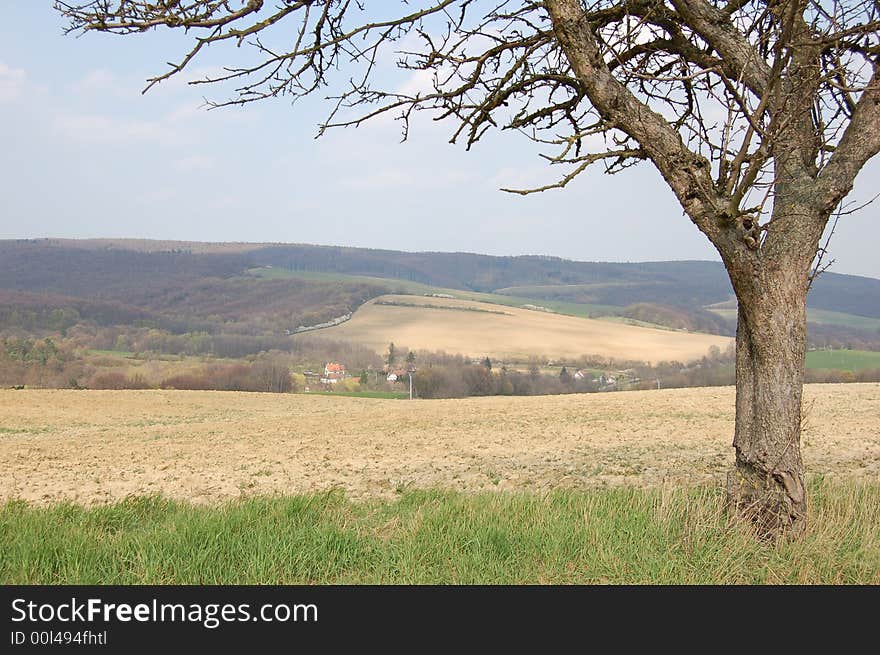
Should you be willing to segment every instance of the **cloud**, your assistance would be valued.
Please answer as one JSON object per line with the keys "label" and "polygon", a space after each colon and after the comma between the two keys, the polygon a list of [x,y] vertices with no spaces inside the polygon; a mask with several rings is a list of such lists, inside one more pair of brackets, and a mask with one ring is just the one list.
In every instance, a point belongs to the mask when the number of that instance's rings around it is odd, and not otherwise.
{"label": "cloud", "polygon": [[551,171],[549,165],[540,166],[536,165],[529,166],[500,168],[497,173],[489,178],[489,184],[492,188],[527,189],[535,188],[550,183],[554,183],[564,176],[570,169],[555,168]]}
{"label": "cloud", "polygon": [[24,89],[26,78],[26,74],[24,70],[11,67],[0,61],[0,103],[6,103],[15,101],[22,96]]}
{"label": "cloud", "polygon": [[188,141],[187,135],[171,128],[161,122],[135,119],[125,119],[96,114],[67,114],[56,116],[53,122],[54,129],[68,140],[103,145],[127,145],[145,143],[168,145],[175,145]]}
{"label": "cloud", "polygon": [[185,103],[179,105],[168,114],[168,120],[172,122],[180,122],[204,119],[207,111],[206,106],[204,102],[193,101]]}
{"label": "cloud", "polygon": [[96,69],[89,72],[70,86],[75,93],[82,94],[88,94],[92,93],[118,89],[119,83],[113,73],[104,69]]}
{"label": "cloud", "polygon": [[137,198],[137,204],[141,205],[168,204],[179,199],[177,190],[167,185],[160,188],[149,189]]}
{"label": "cloud", "polygon": [[199,127],[236,126],[254,126],[259,120],[260,113],[258,107],[249,107],[247,111],[243,111],[239,108],[231,107],[226,107],[211,109],[209,104],[202,100],[180,103],[166,115],[166,120],[170,123],[188,124],[186,129],[191,129],[196,123]]}
{"label": "cloud", "polygon": [[[198,66],[200,67],[188,68],[181,72],[163,80],[153,87],[154,90],[167,89],[178,91],[188,90],[191,91],[194,87],[197,88],[202,85],[194,85],[193,82],[200,82],[209,79],[215,79],[225,77],[229,75],[229,71],[220,66]],[[166,72],[165,70],[151,72],[150,77]],[[226,87],[221,86],[224,83],[219,83],[221,88],[234,88],[235,84],[231,84],[227,83]],[[208,84],[201,87],[203,89],[214,88],[212,85]]]}
{"label": "cloud", "polygon": [[206,171],[214,168],[216,161],[213,157],[202,155],[192,155],[186,157],[180,158],[174,161],[172,165],[175,170],[182,172]]}
{"label": "cloud", "polygon": [[435,76],[438,74],[432,69],[415,70],[395,91],[395,93],[406,96],[414,96],[419,95],[424,96],[435,92]]}
{"label": "cloud", "polygon": [[418,181],[412,172],[399,169],[387,169],[355,177],[351,177],[342,181],[342,185],[350,189],[363,190],[376,190],[394,188],[394,189],[406,186],[411,186]]}
{"label": "cloud", "polygon": [[417,189],[421,190],[432,189],[446,189],[472,183],[471,177],[465,171],[445,170],[438,170],[428,171],[416,169],[388,168],[363,175],[349,177],[342,180],[341,185],[346,188],[361,191],[369,191],[392,190],[398,192],[405,189]]}

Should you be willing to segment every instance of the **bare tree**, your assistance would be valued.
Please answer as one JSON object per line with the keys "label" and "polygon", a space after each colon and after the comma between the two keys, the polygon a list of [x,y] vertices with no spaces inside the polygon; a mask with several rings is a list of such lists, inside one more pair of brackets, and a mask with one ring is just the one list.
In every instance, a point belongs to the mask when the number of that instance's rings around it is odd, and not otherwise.
{"label": "bare tree", "polygon": [[[736,464],[727,481],[730,500],[766,534],[799,534],[805,527],[806,507],[800,443],[801,396],[804,375],[806,294],[825,225],[850,192],[857,173],[880,148],[880,4],[875,0],[438,0],[369,3],[346,0],[276,0],[274,7],[260,0],[97,0],[85,3],[55,2],[72,30],[132,34],[166,26],[192,35],[192,46],[169,69],[148,81],[150,86],[182,71],[207,49],[226,43],[251,46],[225,73],[193,83],[233,82],[237,89],[214,106],[244,104],[276,96],[304,97],[339,81],[323,130],[336,126],[355,125],[387,111],[396,113],[406,134],[414,111],[426,110],[452,123],[452,140],[470,147],[492,128],[517,130],[549,148],[548,161],[564,170],[555,184],[507,191],[526,194],[565,186],[594,163],[611,173],[648,161],[661,173],[686,215],[718,249],[739,300],[737,340]],[[377,88],[375,70],[393,50],[399,67],[417,72],[429,83],[413,93]]]}

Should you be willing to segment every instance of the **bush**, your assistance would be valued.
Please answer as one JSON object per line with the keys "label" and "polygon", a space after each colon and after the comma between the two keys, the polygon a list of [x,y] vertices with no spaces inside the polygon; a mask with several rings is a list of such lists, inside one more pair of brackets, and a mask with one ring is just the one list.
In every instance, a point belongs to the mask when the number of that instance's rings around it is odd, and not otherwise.
{"label": "bush", "polygon": [[[102,371],[93,375],[86,386],[87,388],[109,390],[140,389],[148,389],[152,387],[141,374],[135,374],[129,378],[120,371],[110,370],[112,371]],[[70,383],[71,388],[79,388],[77,382],[74,378]]]}
{"label": "bush", "polygon": [[171,376],[163,380],[160,386],[165,389],[239,391],[287,393],[295,391],[295,383],[287,366],[264,358],[249,365],[241,364],[221,365],[217,364],[206,366],[191,372]]}

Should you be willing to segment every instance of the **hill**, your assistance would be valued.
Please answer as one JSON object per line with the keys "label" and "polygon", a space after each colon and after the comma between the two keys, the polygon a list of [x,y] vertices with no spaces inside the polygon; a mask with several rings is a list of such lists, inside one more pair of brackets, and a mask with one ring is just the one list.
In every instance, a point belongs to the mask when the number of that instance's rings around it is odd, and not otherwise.
{"label": "hill", "polygon": [[[388,293],[421,293],[454,290],[460,297],[518,307],[524,304],[540,305],[559,313],[585,317],[620,316],[637,322],[732,336],[735,312],[729,283],[721,263],[698,261],[626,263],[581,262],[545,256],[500,257],[466,253],[413,253],[372,249],[291,244],[206,243],[115,239],[73,240],[69,239],[0,240],[0,330],[43,331],[86,320],[100,326],[133,325],[176,333],[199,332],[278,337],[301,325],[317,325],[351,312],[367,300]],[[880,349],[880,279],[825,273],[815,283],[809,297],[810,340],[817,346]]]}
{"label": "hill", "polygon": [[[729,299],[733,293],[720,262],[686,261],[626,263],[587,262],[544,256],[494,256],[466,253],[411,252],[299,244],[204,243],[136,240],[98,240],[33,239],[0,241],[0,288],[36,291],[45,289],[64,294],[99,290],[100,295],[134,284],[132,276],[152,276],[151,287],[182,277],[235,275],[249,267],[272,266],[293,271],[329,272],[413,281],[441,287],[551,299],[622,306],[640,302],[685,306],[714,304]],[[820,309],[880,318],[880,279],[827,273],[819,277],[810,293],[810,306]]]}
{"label": "hill", "polygon": [[509,362],[527,362],[532,356],[541,356],[543,360],[578,357],[588,355],[620,360],[635,360],[656,363],[664,360],[691,361],[705,356],[712,345],[724,350],[731,342],[730,338],[641,327],[561,315],[540,311],[453,299],[386,295],[368,302],[346,323],[322,331],[323,335],[369,347],[380,354],[386,351],[390,342],[413,349],[438,350],[478,357],[487,356]]}

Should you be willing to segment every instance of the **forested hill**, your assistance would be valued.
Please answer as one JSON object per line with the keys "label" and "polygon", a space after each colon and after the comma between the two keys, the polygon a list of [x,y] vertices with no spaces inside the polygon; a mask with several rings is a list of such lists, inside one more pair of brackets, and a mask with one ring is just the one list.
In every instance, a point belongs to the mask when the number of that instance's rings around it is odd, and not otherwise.
{"label": "forested hill", "polygon": [[[722,265],[716,262],[690,261],[630,263],[582,262],[543,256],[502,257],[464,253],[414,253],[374,249],[288,244],[217,244],[167,241],[34,239],[0,241],[0,290],[58,294],[139,304],[175,287],[186,288],[198,280],[233,278],[252,268],[270,266],[297,272],[321,272],[407,280],[440,287],[579,303],[624,306],[642,303],[695,308],[731,300],[733,293]],[[808,300],[810,307],[880,319],[880,280],[826,272],[815,281]]]}

